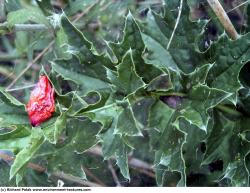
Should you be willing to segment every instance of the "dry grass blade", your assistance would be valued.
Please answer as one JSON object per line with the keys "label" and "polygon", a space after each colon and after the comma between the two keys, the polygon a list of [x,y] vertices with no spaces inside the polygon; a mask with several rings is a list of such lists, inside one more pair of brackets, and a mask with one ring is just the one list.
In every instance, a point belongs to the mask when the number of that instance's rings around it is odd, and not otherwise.
{"label": "dry grass blade", "polygon": [[34,60],[31,61],[26,67],[27,68],[24,68],[18,76],[8,85],[6,89],[10,89],[17,81],[17,79],[18,81],[20,77],[21,78],[26,71],[35,63],[51,48],[54,43],[54,41],[53,41],[45,48],[44,49],[44,50],[37,55]]}
{"label": "dry grass blade", "polygon": [[174,28],[170,38],[167,46],[167,50],[168,50],[170,46],[173,39],[174,35],[179,23],[181,15],[183,4],[183,0],[180,0],[180,6],[178,8],[179,12],[178,10],[178,14]]}
{"label": "dry grass blade", "polygon": [[239,36],[232,23],[227,14],[218,0],[207,0],[210,6],[220,21],[226,31],[233,40],[236,40]]}
{"label": "dry grass blade", "polygon": [[[6,89],[10,89],[17,81],[18,80],[22,77],[27,70],[29,70],[29,68],[39,60],[54,44],[56,42],[53,40],[49,45],[42,50],[43,51],[39,53],[35,58],[35,59],[30,62],[21,72],[6,88]],[[78,21],[78,20],[89,12],[99,1],[100,0],[98,0],[96,1],[87,8],[73,20],[73,23]]]}

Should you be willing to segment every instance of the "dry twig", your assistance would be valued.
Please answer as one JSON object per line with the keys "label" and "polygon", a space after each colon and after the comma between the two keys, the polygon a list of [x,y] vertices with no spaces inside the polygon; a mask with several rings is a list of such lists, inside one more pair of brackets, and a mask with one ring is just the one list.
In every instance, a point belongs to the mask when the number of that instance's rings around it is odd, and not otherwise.
{"label": "dry twig", "polygon": [[86,168],[82,166],[81,166],[83,171],[96,182],[102,186],[105,187],[108,185],[105,184],[97,177],[89,170]]}
{"label": "dry twig", "polygon": [[[60,179],[75,183],[85,186],[92,187],[102,187],[103,185],[88,181],[82,180],[81,178],[67,174],[64,173],[60,171],[50,174],[53,176]],[[47,169],[37,164],[29,162],[27,165],[27,167],[39,172],[46,172],[47,170]],[[8,162],[8,161],[12,161],[16,158],[14,157],[12,157],[6,154],[0,153],[0,158]]]}
{"label": "dry twig", "polygon": [[75,183],[85,186],[92,187],[102,187],[102,185],[92,182],[88,181],[85,181],[78,177],[63,173],[64,172],[56,172],[51,175],[59,179],[72,182]]}
{"label": "dry twig", "polygon": [[[136,158],[130,158],[128,161],[129,165],[133,168],[138,168],[147,170],[153,172],[153,167],[152,165],[145,162]],[[102,151],[100,146],[97,146],[93,147],[87,151],[87,152],[97,155],[102,156]],[[115,157],[111,158],[114,159],[114,158]]]}
{"label": "dry twig", "polygon": [[111,172],[113,178],[117,186],[120,187],[122,186],[116,173],[114,169],[110,160],[108,160],[108,167]]}
{"label": "dry twig", "polygon": [[174,28],[170,38],[167,46],[167,50],[168,50],[170,46],[176,30],[178,26],[180,20],[183,4],[183,0],[180,0],[180,6],[178,8],[179,12],[178,10],[178,14]]}

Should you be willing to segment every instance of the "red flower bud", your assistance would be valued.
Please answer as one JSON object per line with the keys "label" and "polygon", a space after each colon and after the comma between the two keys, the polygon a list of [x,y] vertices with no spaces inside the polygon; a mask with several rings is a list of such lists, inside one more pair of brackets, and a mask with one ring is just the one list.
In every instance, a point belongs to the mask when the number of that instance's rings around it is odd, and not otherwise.
{"label": "red flower bud", "polygon": [[53,112],[55,111],[55,100],[54,98],[55,94],[54,89],[51,85],[47,77],[48,76],[43,75],[39,77],[39,81],[36,85],[34,89],[31,93],[30,99],[27,105],[26,104],[26,109],[28,113],[30,121],[32,125],[33,126],[37,126],[51,117]]}

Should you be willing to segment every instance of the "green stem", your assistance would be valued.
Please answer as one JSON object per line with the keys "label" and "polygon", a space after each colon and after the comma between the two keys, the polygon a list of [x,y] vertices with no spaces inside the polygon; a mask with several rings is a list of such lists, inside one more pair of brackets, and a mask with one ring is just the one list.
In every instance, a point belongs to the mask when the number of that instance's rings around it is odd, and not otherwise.
{"label": "green stem", "polygon": [[239,117],[242,116],[242,113],[234,109],[224,105],[218,104],[220,105],[215,106],[217,107],[214,107],[222,111],[231,115]]}
{"label": "green stem", "polygon": [[0,66],[0,76],[1,74],[11,79],[15,79],[15,76],[12,72],[5,68]]}
{"label": "green stem", "polygon": [[8,30],[8,27],[7,22],[3,22],[5,23],[0,23],[0,30]]}
{"label": "green stem", "polygon": [[49,29],[46,25],[42,24],[15,24],[14,26],[14,30],[17,31],[36,31],[47,30]]}
{"label": "green stem", "polygon": [[9,42],[12,41],[8,39],[7,36],[2,36],[1,39],[3,48],[5,49],[7,53],[11,53],[14,49],[13,45]]}
{"label": "green stem", "polygon": [[0,61],[5,62],[5,61],[9,61],[17,59],[20,59],[22,57],[20,55],[8,54],[1,54],[0,52]]}
{"label": "green stem", "polygon": [[[14,31],[36,31],[47,30],[49,29],[46,25],[42,24],[15,24],[13,27]],[[8,31],[9,29],[8,23],[6,22],[2,23],[0,23],[0,30],[4,30]]]}
{"label": "green stem", "polygon": [[151,92],[150,95],[157,96],[174,96],[185,97],[188,95],[186,93],[174,92]]}
{"label": "green stem", "polygon": [[5,8],[4,4],[5,2],[4,1],[0,1],[0,21],[4,21],[6,19]]}
{"label": "green stem", "polygon": [[165,96],[174,96],[185,97],[188,95],[184,93],[174,92],[169,92],[171,93],[166,93]]}
{"label": "green stem", "polygon": [[[235,109],[225,105],[220,104],[216,106],[215,107],[215,108],[220,110],[228,114],[238,117],[242,116],[242,113],[236,110]],[[174,92],[152,92],[151,91],[150,96],[156,98],[154,97],[159,98],[161,96],[172,96],[187,97],[187,94],[186,93]]]}

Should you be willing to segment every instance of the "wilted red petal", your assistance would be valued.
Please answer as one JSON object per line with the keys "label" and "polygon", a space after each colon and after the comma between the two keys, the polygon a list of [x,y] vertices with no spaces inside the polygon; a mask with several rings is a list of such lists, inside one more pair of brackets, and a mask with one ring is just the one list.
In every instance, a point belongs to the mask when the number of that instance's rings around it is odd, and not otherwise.
{"label": "wilted red petal", "polygon": [[55,102],[54,98],[55,92],[48,79],[47,76],[44,75],[40,76],[39,81],[36,85],[34,89],[31,93],[30,99],[27,105],[26,104],[26,109],[28,113],[30,121],[32,125],[33,126],[37,126],[51,117],[53,112],[55,111]]}

